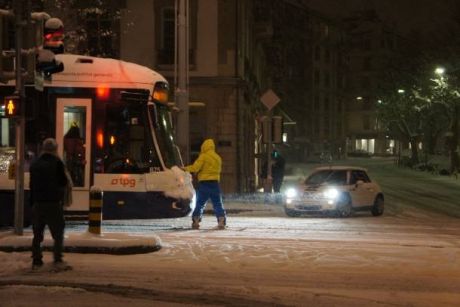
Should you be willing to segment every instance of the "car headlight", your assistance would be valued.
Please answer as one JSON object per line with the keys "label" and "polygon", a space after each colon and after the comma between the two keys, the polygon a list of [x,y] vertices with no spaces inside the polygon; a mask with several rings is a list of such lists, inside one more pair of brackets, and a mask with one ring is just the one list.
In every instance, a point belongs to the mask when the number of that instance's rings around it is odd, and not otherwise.
{"label": "car headlight", "polygon": [[285,193],[286,197],[289,198],[294,198],[298,196],[298,192],[297,189],[293,188],[288,188]]}
{"label": "car headlight", "polygon": [[323,192],[323,196],[328,199],[335,199],[339,194],[338,190],[334,188],[330,188],[328,189]]}

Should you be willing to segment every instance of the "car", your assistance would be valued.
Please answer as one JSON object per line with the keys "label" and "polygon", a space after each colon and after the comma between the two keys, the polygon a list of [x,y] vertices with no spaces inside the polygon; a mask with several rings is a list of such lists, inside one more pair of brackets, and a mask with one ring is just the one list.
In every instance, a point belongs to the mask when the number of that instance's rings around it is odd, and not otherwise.
{"label": "car", "polygon": [[312,172],[305,180],[294,187],[287,188],[285,191],[284,204],[285,213],[292,217],[310,213],[330,212],[340,217],[347,217],[352,215],[356,211],[369,210],[373,216],[381,216],[384,211],[384,195],[379,185],[369,177],[366,169],[361,167],[347,166],[339,166],[335,165],[315,168]]}

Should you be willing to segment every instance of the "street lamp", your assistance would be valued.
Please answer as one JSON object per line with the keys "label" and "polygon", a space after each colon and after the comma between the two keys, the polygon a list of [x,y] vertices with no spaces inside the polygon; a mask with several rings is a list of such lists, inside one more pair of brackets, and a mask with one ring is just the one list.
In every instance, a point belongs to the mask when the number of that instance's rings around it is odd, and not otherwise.
{"label": "street lamp", "polygon": [[400,94],[406,93],[405,92],[405,90],[403,89],[399,89],[396,91]]}
{"label": "street lamp", "polygon": [[445,68],[441,67],[437,67],[435,70],[435,74],[439,75],[443,75],[445,72]]}

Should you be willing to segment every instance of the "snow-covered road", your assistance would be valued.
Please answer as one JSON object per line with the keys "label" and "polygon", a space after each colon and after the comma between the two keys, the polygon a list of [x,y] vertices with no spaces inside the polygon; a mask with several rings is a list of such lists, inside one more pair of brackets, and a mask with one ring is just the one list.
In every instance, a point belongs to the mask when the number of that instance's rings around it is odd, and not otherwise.
{"label": "snow-covered road", "polygon": [[385,216],[377,219],[366,214],[347,219],[322,218],[251,217],[235,216],[229,218],[230,228],[224,231],[211,230],[216,222],[212,216],[205,217],[203,230],[187,230],[189,219],[161,221],[164,229],[155,231],[163,243],[163,248],[155,253],[127,256],[67,254],[66,258],[74,267],[73,271],[52,274],[48,273],[30,274],[27,269],[30,264],[29,253],[0,254],[0,298],[1,306],[63,306],[106,306],[120,306],[128,304],[135,306],[207,304],[216,305],[271,305],[354,306],[458,306],[460,299],[460,227],[458,220],[450,218],[409,217]]}

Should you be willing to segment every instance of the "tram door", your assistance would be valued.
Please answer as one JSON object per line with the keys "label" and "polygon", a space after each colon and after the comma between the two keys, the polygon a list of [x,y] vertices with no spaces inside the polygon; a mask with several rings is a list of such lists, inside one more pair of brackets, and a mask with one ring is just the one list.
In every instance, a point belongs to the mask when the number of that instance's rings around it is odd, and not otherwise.
{"label": "tram door", "polygon": [[63,98],[58,98],[56,109],[56,139],[59,145],[59,154],[62,158],[71,177],[73,182],[73,203],[70,210],[89,210],[89,199],[91,154],[91,99]]}

